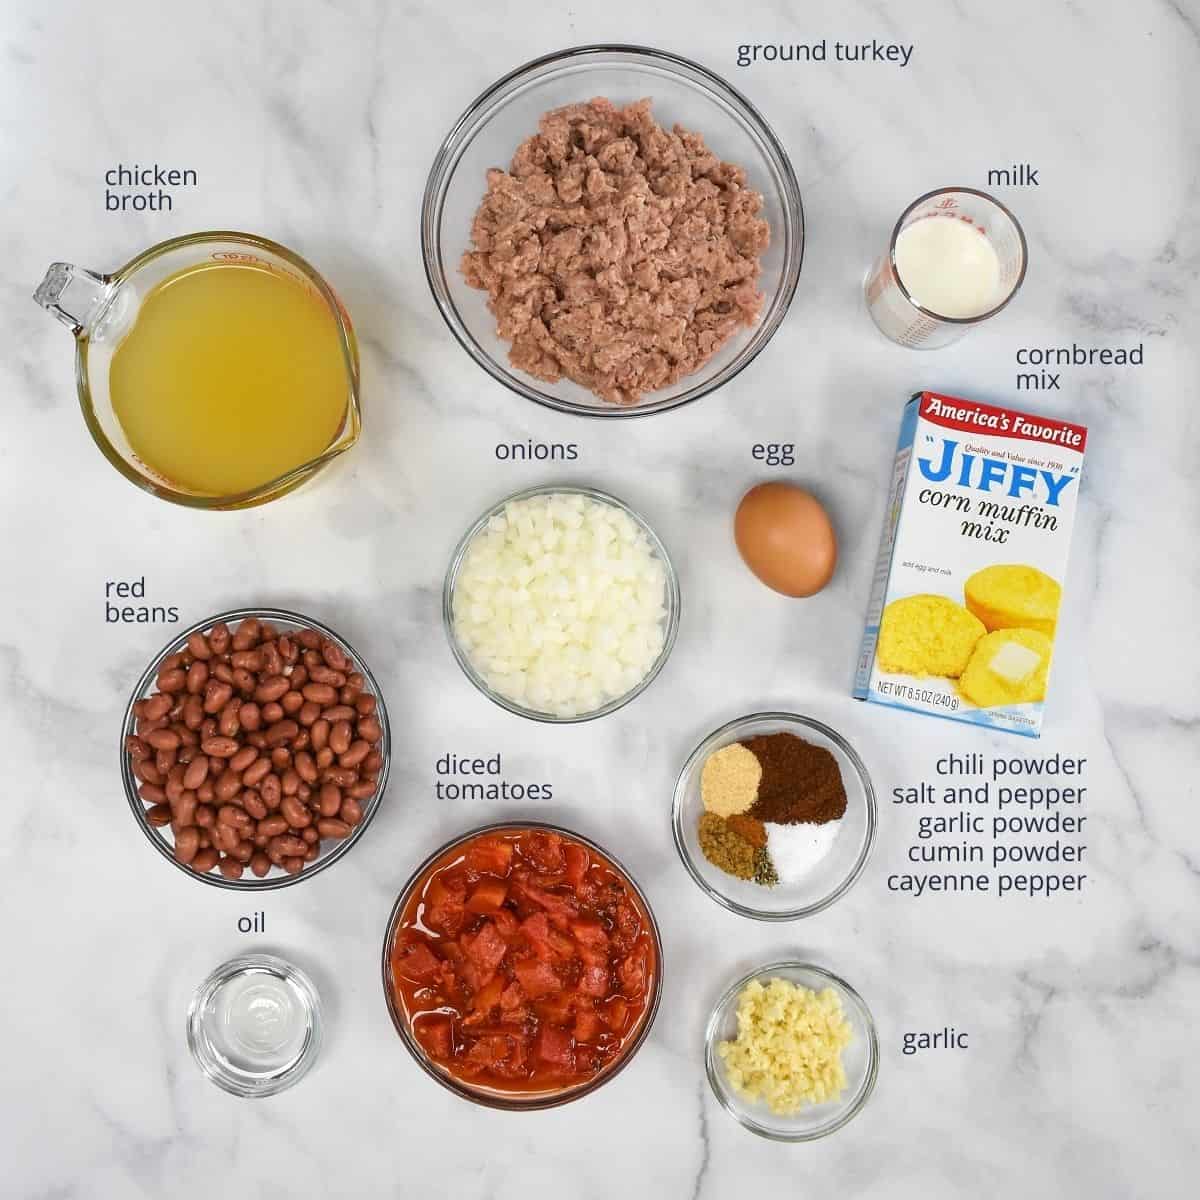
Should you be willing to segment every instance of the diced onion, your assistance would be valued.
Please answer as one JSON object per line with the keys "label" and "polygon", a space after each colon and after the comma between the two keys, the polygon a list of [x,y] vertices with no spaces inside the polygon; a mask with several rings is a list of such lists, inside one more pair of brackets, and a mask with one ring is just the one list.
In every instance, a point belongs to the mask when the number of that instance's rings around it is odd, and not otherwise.
{"label": "diced onion", "polygon": [[573,717],[589,713],[630,692],[650,673],[661,654],[666,636],[666,570],[645,531],[621,508],[575,493],[556,493],[510,502],[469,542],[456,578],[452,604],[454,634],[472,665],[493,691],[524,707],[560,717]]}

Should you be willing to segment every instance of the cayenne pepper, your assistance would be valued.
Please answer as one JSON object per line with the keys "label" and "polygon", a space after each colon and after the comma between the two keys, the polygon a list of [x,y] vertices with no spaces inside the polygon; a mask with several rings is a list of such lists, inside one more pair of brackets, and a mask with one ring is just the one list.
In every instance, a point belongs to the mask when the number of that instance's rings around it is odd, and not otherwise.
{"label": "cayenne pepper", "polygon": [[762,769],[756,800],[747,814],[767,823],[787,824],[806,822],[821,824],[840,819],[846,812],[847,798],[837,760],[829,750],[809,743],[791,733],[779,732],[746,739],[744,744],[760,762]]}

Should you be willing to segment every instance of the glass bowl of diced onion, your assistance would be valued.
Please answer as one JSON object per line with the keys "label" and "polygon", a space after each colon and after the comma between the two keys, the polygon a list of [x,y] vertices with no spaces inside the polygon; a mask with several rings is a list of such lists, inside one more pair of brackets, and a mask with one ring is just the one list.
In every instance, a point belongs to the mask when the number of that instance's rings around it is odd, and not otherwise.
{"label": "glass bowl of diced onion", "polygon": [[[647,522],[620,499],[594,488],[566,485],[545,485],[517,491],[489,508],[469,528],[456,548],[443,587],[443,619],[450,646],[463,672],[483,695],[513,714],[548,723],[570,723],[594,719],[614,712],[642,693],[659,674],[671,653],[678,630],[681,602],[678,578],[665,546]],[[612,621],[593,623],[578,644],[568,646],[560,678],[539,658],[537,672],[512,668],[515,664],[494,658],[485,662],[478,648],[480,629],[493,620],[514,646],[516,660],[529,655],[532,639],[566,637],[560,605],[543,597],[543,628],[529,628],[488,603],[489,597],[469,591],[473,582],[497,571],[511,569],[513,564],[489,559],[488,535],[504,532],[516,504],[545,497],[546,537],[560,536],[550,525],[555,521],[568,526],[589,503],[607,508],[605,530],[621,550],[640,557],[645,575],[613,580],[602,573],[588,580],[589,593],[563,591],[562,604],[584,601],[603,616],[605,604],[613,604]],[[620,602],[632,599],[645,613],[656,607],[661,637],[648,652],[635,630],[621,630]],[[583,577],[565,557],[563,545],[547,545],[547,556],[559,555],[577,583]],[[527,531],[531,536],[541,532],[534,526]],[[585,638],[598,633],[596,642]]]}

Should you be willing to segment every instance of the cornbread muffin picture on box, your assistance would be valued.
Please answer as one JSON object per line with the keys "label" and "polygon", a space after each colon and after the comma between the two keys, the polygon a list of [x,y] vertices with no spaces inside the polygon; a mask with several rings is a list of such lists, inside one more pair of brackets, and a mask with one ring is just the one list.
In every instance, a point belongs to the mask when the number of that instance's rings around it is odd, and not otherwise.
{"label": "cornbread muffin picture on box", "polygon": [[1037,737],[1040,733],[1087,434],[1082,425],[924,391],[912,397],[905,409],[890,485],[887,512],[853,694],[865,701]]}
{"label": "cornbread muffin picture on box", "polygon": [[991,631],[1003,629],[1032,629],[1053,638],[1055,631],[1062,592],[1061,584],[1035,567],[1018,564],[999,564],[979,570],[967,580],[964,589],[966,607]]}
{"label": "cornbread muffin picture on box", "polygon": [[882,670],[921,677],[932,676],[960,677],[964,672],[977,644],[987,631],[983,623],[963,606],[943,596],[928,594],[920,594],[895,600],[884,610],[879,632],[877,659]]}

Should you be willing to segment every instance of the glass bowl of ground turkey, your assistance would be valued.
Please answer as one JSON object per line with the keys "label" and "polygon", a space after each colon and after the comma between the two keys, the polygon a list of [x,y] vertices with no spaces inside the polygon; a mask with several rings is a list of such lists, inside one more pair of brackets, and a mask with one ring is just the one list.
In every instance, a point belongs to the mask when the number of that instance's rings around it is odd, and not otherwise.
{"label": "glass bowl of ground turkey", "polygon": [[764,712],[738,718],[709,734],[689,756],[676,783],[672,816],[674,840],[684,866],[700,888],[716,902],[741,915],[764,921],[792,921],[820,912],[842,897],[862,874],[874,842],[877,820],[876,797],[867,769],[853,747],[833,729],[809,717],[781,712]]}
{"label": "glass bowl of ground turkey", "polygon": [[475,100],[454,125],[434,160],[422,206],[422,248],[427,277],[439,309],[460,344],[491,377],[530,400],[558,410],[595,417],[628,417],[666,411],[703,397],[731,380],[761,352],[784,319],[799,279],[804,243],[803,209],[795,175],[775,134],[751,104],[724,81],[696,63],[659,50],[633,46],[582,46],[539,58],[506,75]]}

